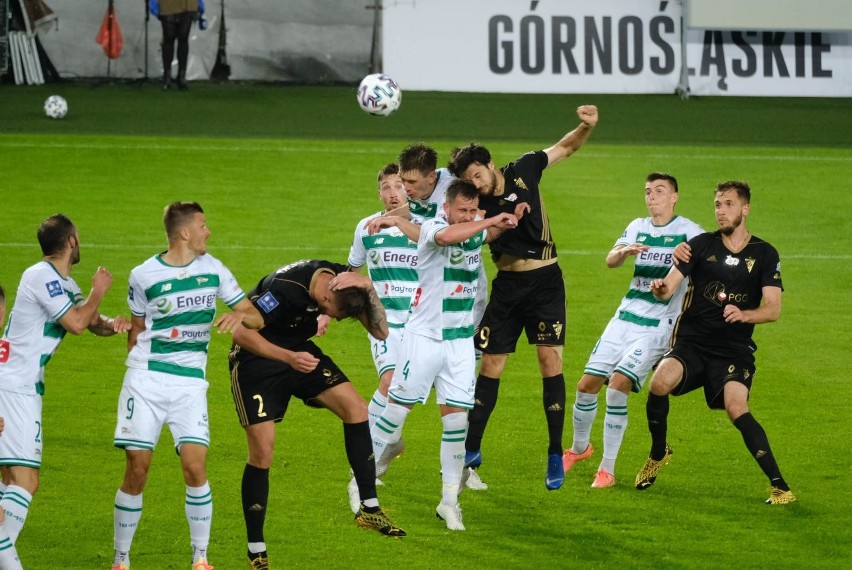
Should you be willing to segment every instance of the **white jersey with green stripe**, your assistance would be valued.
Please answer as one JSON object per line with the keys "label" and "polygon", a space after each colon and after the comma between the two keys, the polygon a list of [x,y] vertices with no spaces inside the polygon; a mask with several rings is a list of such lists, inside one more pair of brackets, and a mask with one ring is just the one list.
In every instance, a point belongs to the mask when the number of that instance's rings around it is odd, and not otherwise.
{"label": "white jersey with green stripe", "polygon": [[461,243],[444,247],[435,243],[435,234],[449,225],[442,217],[423,222],[417,249],[419,282],[411,307],[411,312],[405,329],[433,339],[449,340],[473,337],[475,324],[473,314],[474,304],[477,292],[481,261],[481,249],[486,235],[485,231]]}
{"label": "white jersey with green stripe", "polygon": [[365,228],[366,222],[384,213],[379,212],[360,221],[356,228],[348,259],[348,265],[353,268],[359,268],[366,265],[375,290],[385,309],[389,327],[400,328],[404,326],[408,317],[411,300],[416,289],[418,280],[417,267],[417,244],[409,239],[397,227],[385,228],[371,236]]}
{"label": "white jersey with green stripe", "polygon": [[185,266],[170,266],[157,254],[131,271],[128,302],[132,315],[145,318],[145,330],[139,334],[135,345],[129,354],[125,364],[130,368],[150,370],[179,376],[204,379],[212,324],[216,311],[216,297],[231,308],[246,297],[231,272],[217,259],[208,254],[199,256]]}
{"label": "white jersey with green stripe", "polygon": [[66,333],[59,321],[71,308],[83,303],[82,291],[71,277],[63,277],[48,261],[42,261],[28,268],[22,275],[14,303],[0,343],[0,389],[30,395],[44,393],[44,367],[53,355]]}
{"label": "white jersey with green stripe", "polygon": [[677,317],[687,285],[686,280],[670,299],[666,301],[657,300],[650,291],[650,284],[653,279],[666,277],[673,263],[673,251],[678,244],[687,241],[693,237],[704,232],[702,228],[687,218],[676,216],[664,226],[655,226],[652,222],[652,218],[637,218],[630,223],[620,238],[616,241],[615,246],[627,246],[638,242],[651,248],[635,257],[634,272],[629,289],[617,310],[616,315],[619,319],[645,326],[658,326],[662,321],[667,327]]}
{"label": "white jersey with green stripe", "polygon": [[409,198],[408,202],[411,219],[414,223],[421,224],[427,220],[437,217],[444,217],[443,205],[445,202],[446,190],[454,178],[448,169],[444,168],[435,170],[437,178],[436,185],[431,195],[424,200],[413,200]]}

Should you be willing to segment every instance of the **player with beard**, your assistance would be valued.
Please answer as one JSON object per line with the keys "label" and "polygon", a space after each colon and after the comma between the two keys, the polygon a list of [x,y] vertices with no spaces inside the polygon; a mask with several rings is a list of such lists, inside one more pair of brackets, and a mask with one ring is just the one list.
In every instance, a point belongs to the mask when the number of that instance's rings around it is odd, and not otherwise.
{"label": "player with beard", "polygon": [[84,303],[80,288],[70,275],[72,267],[80,262],[79,234],[71,220],[63,214],[56,214],[46,219],[38,229],[37,236],[44,257],[42,261],[30,267],[23,273],[12,310],[0,344],[0,416],[5,420],[6,428],[0,440],[0,463],[9,482],[3,493],[0,507],[6,514],[2,527],[9,540],[0,539],[0,547],[14,544],[25,522],[32,498],[38,488],[44,435],[42,427],[42,397],[45,392],[44,369],[68,331],[77,336],[87,329],[100,337],[128,331],[131,323],[124,317],[108,318],[98,313],[98,307],[112,283],[112,275],[102,267],[98,268],[92,280],[92,290]]}
{"label": "player with beard", "polygon": [[745,182],[727,181],[717,185],[715,192],[715,214],[719,230],[699,235],[689,241],[690,260],[675,265],[664,279],[654,279],[650,290],[659,301],[669,299],[684,279],[689,277],[689,286],[684,302],[684,310],[674,328],[671,350],[663,357],[652,378],[646,410],[652,442],[650,456],[636,477],[636,489],[643,490],[653,485],[661,468],[671,460],[672,450],[666,441],[669,394],[678,396],[703,387],[706,404],[712,409],[725,409],[730,420],[741,433],[747,448],[770,481],[771,489],[767,504],[775,505],[793,502],[796,498],[781,474],[764,430],[750,412],[748,405],[749,395],[756,371],[754,353],[757,348],[752,336],[755,325],[775,321],[780,317],[782,285],[779,256],[776,249],[747,230],[745,221],[750,211],[750,188]]}
{"label": "player with beard", "polygon": [[543,390],[543,404],[549,436],[545,485],[548,490],[560,489],[564,481],[562,445],[566,400],[562,361],[566,321],[565,287],[548,216],[539,187],[543,170],[571,156],[583,146],[599,119],[596,106],[584,105],[576,109],[580,124],[548,149],[528,153],[501,168],[495,168],[489,150],[475,143],[453,150],[448,167],[453,174],[474,184],[480,195],[480,207],[488,218],[502,212],[515,214],[519,220],[518,227],[504,233],[490,244],[490,251],[498,272],[492,281],[490,297],[474,338],[475,346],[484,352],[476,385],[475,406],[470,414],[470,427],[466,443],[466,467],[474,469],[482,463],[481,443],[487,423],[496,404],[500,382],[509,354],[514,352],[522,331],[526,332],[527,339],[536,349]]}

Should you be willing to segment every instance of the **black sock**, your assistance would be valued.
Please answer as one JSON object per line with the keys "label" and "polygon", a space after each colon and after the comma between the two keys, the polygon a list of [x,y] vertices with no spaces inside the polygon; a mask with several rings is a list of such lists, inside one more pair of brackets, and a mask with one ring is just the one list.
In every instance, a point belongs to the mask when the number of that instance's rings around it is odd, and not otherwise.
{"label": "black sock", "polygon": [[499,387],[499,379],[487,377],[480,374],[477,379],[475,393],[475,401],[473,409],[470,411],[468,419],[469,423],[468,432],[465,444],[466,451],[472,452],[479,451],[486,426],[492,412],[496,405]]}
{"label": "black sock", "polygon": [[784,480],[770,447],[768,439],[764,430],[749,411],[733,421],[734,425],[741,433],[746,446],[770,481],[772,485],[786,491],[789,487]]}
{"label": "black sock", "polygon": [[648,426],[651,436],[652,441],[650,453],[650,458],[658,461],[663,459],[665,455],[667,428],[667,418],[669,411],[669,396],[659,396],[649,392],[648,398],[646,404],[646,411]]}
{"label": "black sock", "polygon": [[263,531],[269,491],[269,469],[262,469],[246,463],[242,480],[242,501],[248,542],[265,542]]}
{"label": "black sock", "polygon": [[548,454],[562,454],[562,439],[565,417],[565,413],[566,391],[563,373],[552,377],[543,378],[543,405],[547,423],[549,438]]}
{"label": "black sock", "polygon": [[376,473],[372,445],[372,439],[370,434],[368,421],[354,424],[343,423],[345,445],[347,456],[359,489],[360,498],[362,503],[367,500],[377,498],[375,485]]}

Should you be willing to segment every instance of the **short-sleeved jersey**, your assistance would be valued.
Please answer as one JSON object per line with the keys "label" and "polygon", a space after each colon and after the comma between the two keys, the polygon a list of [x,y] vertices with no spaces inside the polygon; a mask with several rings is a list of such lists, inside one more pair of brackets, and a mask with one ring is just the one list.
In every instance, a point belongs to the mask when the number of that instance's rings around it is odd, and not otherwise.
{"label": "short-sleeved jersey", "polygon": [[215,316],[217,296],[231,308],[246,297],[231,272],[216,258],[208,254],[198,256],[186,266],[169,266],[158,253],[133,269],[129,279],[128,305],[133,316],[144,317],[146,329],[138,335],[135,346],[131,350],[126,361],[128,368],[143,369],[186,377],[204,379],[212,324]]}
{"label": "short-sleeved jersey", "polygon": [[409,198],[408,202],[411,219],[414,223],[421,224],[425,221],[437,217],[444,217],[443,205],[445,202],[446,190],[454,178],[448,169],[444,168],[436,169],[437,180],[435,188],[430,196],[424,200],[413,200]]}
{"label": "short-sleeved jersey", "polygon": [[479,208],[486,211],[486,217],[492,217],[500,213],[513,213],[518,203],[528,203],[532,209],[519,220],[517,228],[504,232],[495,240],[489,243],[492,257],[496,262],[503,253],[519,258],[528,259],[550,260],[557,257],[556,247],[552,236],[548,215],[539,191],[539,184],[543,170],[548,166],[548,156],[543,150],[525,154],[501,169],[505,180],[503,193],[499,195],[480,196]]}
{"label": "short-sleeved jersey", "polygon": [[405,329],[437,340],[449,340],[472,337],[474,333],[473,310],[477,291],[481,260],[481,249],[486,235],[485,231],[461,243],[443,247],[435,242],[435,234],[449,225],[443,218],[436,218],[423,223],[417,248],[419,284],[411,306],[411,313]]}
{"label": "short-sleeved jersey", "polygon": [[[345,265],[319,260],[301,260],[283,267],[261,279],[257,286],[249,292],[249,297],[264,319],[264,326],[259,332],[269,342],[282,347],[291,347],[301,344],[317,334],[317,319],[320,314],[318,304],[310,295],[311,285],[320,273],[338,274],[348,270]],[[254,354],[242,349],[238,354],[239,359],[255,358]]]}
{"label": "short-sleeved jersey", "polygon": [[368,221],[383,214],[381,212],[361,220],[356,228],[352,246],[349,254],[348,263],[350,267],[359,268],[366,265],[375,290],[385,309],[389,328],[402,328],[408,317],[411,299],[416,289],[418,279],[417,272],[417,245],[395,227],[385,228],[373,235],[369,235],[368,231],[364,227]]}
{"label": "short-sleeved jersey", "polygon": [[754,352],[757,348],[752,338],[754,323],[725,323],[723,312],[725,304],[732,304],[743,310],[757,309],[761,305],[763,287],[770,286],[783,289],[781,275],[779,255],[775,247],[755,236],[751,236],[744,248],[738,253],[731,252],[723,243],[721,232],[699,234],[688,242],[691,248],[691,260],[687,263],[680,263],[674,266],[689,278],[689,287],[683,302],[684,310],[676,325],[673,337],[675,341],[682,339],[738,352]]}
{"label": "short-sleeved jersey", "polygon": [[26,394],[44,394],[44,368],[55,352],[67,332],[58,321],[72,308],[83,303],[81,289],[71,277],[63,277],[48,261],[42,261],[28,268],[22,275],[13,308],[9,316],[3,336],[0,340],[0,389]]}
{"label": "short-sleeved jersey", "polygon": [[679,313],[687,285],[683,282],[671,298],[665,301],[657,300],[650,291],[650,284],[653,279],[664,278],[668,273],[673,263],[673,251],[678,244],[686,241],[703,232],[702,228],[686,218],[676,216],[665,225],[656,227],[650,217],[635,219],[629,224],[620,238],[616,241],[615,246],[628,246],[638,242],[651,248],[635,257],[633,277],[628,291],[617,310],[616,315],[618,319],[645,326],[656,327],[662,322],[664,326],[672,325]]}

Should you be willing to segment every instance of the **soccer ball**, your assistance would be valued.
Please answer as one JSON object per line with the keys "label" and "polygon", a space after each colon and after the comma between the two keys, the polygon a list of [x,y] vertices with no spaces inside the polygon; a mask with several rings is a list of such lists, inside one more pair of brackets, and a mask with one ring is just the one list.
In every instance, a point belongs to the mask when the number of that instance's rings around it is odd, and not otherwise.
{"label": "soccer ball", "polygon": [[45,100],[44,109],[46,116],[52,119],[61,119],[68,113],[68,105],[66,100],[62,97],[58,95],[52,95]]}
{"label": "soccer ball", "polygon": [[360,83],[357,94],[357,99],[361,109],[372,115],[379,116],[388,116],[400,107],[402,94],[400,87],[390,76],[383,74],[372,74],[365,77]]}

